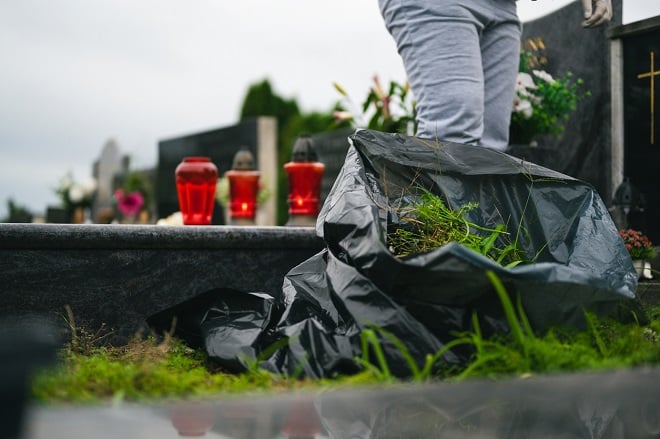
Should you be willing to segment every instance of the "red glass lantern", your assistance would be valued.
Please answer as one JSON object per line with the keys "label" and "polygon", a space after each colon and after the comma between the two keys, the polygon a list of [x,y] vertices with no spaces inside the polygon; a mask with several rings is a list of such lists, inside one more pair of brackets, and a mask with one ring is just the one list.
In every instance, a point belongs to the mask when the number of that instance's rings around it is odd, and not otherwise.
{"label": "red glass lantern", "polygon": [[289,225],[314,225],[320,208],[320,195],[322,179],[326,165],[317,161],[311,137],[301,136],[293,146],[292,161],[285,164],[284,168],[288,178],[288,185]]}
{"label": "red glass lantern", "polygon": [[182,213],[183,221],[184,225],[210,225],[214,207],[216,186],[218,177],[217,167],[206,157],[186,157],[177,167],[175,171],[177,191],[178,195],[180,209]]}
{"label": "red glass lantern", "polygon": [[239,150],[234,157],[231,170],[227,171],[225,174],[229,184],[229,215],[231,224],[252,225],[255,223],[255,218],[257,206],[257,198],[259,187],[260,172],[254,170],[254,158],[251,152],[247,150]]}
{"label": "red glass lantern", "polygon": [[215,421],[212,409],[209,405],[200,403],[183,403],[173,407],[171,414],[171,421],[173,426],[181,437],[200,437],[205,435],[213,426]]}
{"label": "red glass lantern", "polygon": [[303,400],[292,402],[284,425],[281,430],[281,434],[288,438],[303,439],[312,439],[321,433],[321,424],[317,413],[311,400]]}

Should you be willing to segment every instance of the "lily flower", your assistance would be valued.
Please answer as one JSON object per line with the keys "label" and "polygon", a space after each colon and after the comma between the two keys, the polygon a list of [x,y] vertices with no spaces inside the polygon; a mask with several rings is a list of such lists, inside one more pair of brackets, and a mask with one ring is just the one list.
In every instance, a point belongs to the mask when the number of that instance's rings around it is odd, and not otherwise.
{"label": "lily flower", "polygon": [[353,120],[353,114],[347,111],[335,111],[334,110],[333,115],[335,122],[340,123]]}

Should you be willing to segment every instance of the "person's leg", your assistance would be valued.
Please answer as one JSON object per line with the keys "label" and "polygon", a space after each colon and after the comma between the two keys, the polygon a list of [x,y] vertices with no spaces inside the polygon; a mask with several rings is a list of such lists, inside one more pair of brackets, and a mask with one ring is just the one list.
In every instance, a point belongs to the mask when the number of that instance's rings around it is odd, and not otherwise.
{"label": "person's leg", "polygon": [[478,144],[503,150],[507,147],[508,128],[519,56],[520,27],[516,13],[515,0],[463,0],[459,6],[455,0],[378,0],[388,31],[392,34],[404,64],[418,107],[418,137],[469,144]]}
{"label": "person's leg", "polygon": [[501,0],[495,3],[500,3],[495,11],[495,19],[484,29],[481,40],[482,59],[484,72],[484,89],[485,95],[484,118],[484,127],[481,144],[504,151],[508,147],[509,127],[513,101],[515,92],[515,83],[519,67],[521,26],[517,17],[515,6],[512,1]]}
{"label": "person's leg", "polygon": [[418,122],[417,134],[420,138],[469,144],[478,144],[483,134],[484,84],[479,37],[483,25],[474,17],[471,9],[456,4],[455,0],[378,0],[388,31],[392,34],[403,61],[413,94],[417,102]]}

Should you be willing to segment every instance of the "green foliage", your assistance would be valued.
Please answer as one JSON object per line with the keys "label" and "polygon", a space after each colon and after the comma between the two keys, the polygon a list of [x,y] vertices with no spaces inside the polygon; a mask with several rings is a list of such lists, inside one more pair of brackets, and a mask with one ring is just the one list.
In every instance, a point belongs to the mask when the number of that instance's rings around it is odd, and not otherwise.
{"label": "green foliage", "polygon": [[653,259],[656,255],[655,248],[649,238],[639,230],[629,229],[620,229],[619,233],[632,259]]}
{"label": "green foliage", "polygon": [[153,197],[153,188],[148,176],[145,172],[137,171],[131,171],[120,177],[117,183],[119,188],[121,188],[125,194],[135,192],[139,192],[142,196],[144,200],[143,209],[149,210]]}
{"label": "green foliage", "polygon": [[[417,381],[427,381],[433,378],[436,367],[441,357],[449,351],[460,344],[464,344],[463,340],[459,339],[449,342],[440,350],[432,354],[428,353],[425,357],[423,366],[420,368],[414,358],[403,342],[393,334],[382,328],[371,325],[368,328],[363,330],[361,334],[361,344],[362,356],[354,359],[360,366],[380,382],[393,382],[394,378],[391,373],[380,342],[379,335],[388,342],[394,345],[401,355],[409,368],[412,380]],[[371,354],[376,359],[376,364],[373,363]]]}
{"label": "green foliage", "polygon": [[97,347],[83,354],[70,349],[63,350],[60,354],[60,364],[56,368],[42,371],[33,379],[32,394],[38,401],[49,402],[61,401],[90,402],[118,398],[134,401],[162,398],[208,397],[222,393],[273,391],[298,387],[306,384],[272,374],[255,367],[240,375],[225,373],[212,364],[203,351],[192,349],[176,339],[167,338],[161,342],[149,338],[144,340],[135,340],[123,347]]}
{"label": "green foliage", "polygon": [[526,256],[518,244],[517,240],[509,240],[508,244],[501,246],[495,245],[499,242],[503,242],[509,235],[503,223],[493,228],[483,227],[466,219],[466,214],[477,207],[477,203],[469,203],[456,210],[449,208],[440,197],[422,189],[422,193],[418,201],[413,204],[409,209],[399,212],[400,218],[407,223],[409,227],[395,227],[388,235],[388,244],[394,254],[401,257],[430,251],[452,242],[456,242],[469,248],[507,267],[511,267],[528,260]]}
{"label": "green foliage", "polygon": [[335,89],[342,95],[343,99],[335,113],[335,118],[338,124],[349,122],[356,128],[365,128],[392,133],[413,134],[416,130],[416,103],[412,98],[408,82],[401,84],[395,81],[390,81],[386,93],[381,84],[378,76],[373,76],[373,85],[369,90],[365,99],[359,108],[353,103],[349,95],[341,85],[334,83]]}
{"label": "green foliage", "polygon": [[69,212],[78,207],[89,208],[92,204],[96,195],[97,183],[95,179],[91,178],[81,183],[74,181],[73,174],[69,172],[59,180],[59,185],[54,190],[55,194],[60,198],[62,206]]}
{"label": "green foliage", "polygon": [[[610,319],[601,319],[589,313],[585,313],[589,328],[585,331],[555,327],[542,336],[534,334],[525,315],[520,299],[513,303],[499,280],[491,272],[489,276],[502,305],[510,331],[486,339],[482,333],[478,315],[472,315],[472,330],[459,334],[439,351],[427,354],[419,366],[403,342],[393,334],[381,328],[369,326],[362,333],[362,355],[354,360],[365,370],[353,376],[312,381],[272,374],[258,367],[259,359],[249,363],[247,372],[239,375],[225,373],[212,363],[202,351],[192,349],[179,341],[167,338],[159,343],[153,338],[133,341],[124,347],[96,347],[83,353],[69,348],[60,352],[59,367],[39,372],[32,383],[32,395],[40,402],[95,402],[118,398],[133,401],[141,401],[159,398],[206,398],[228,393],[251,393],[288,391],[301,388],[321,389],[331,387],[362,386],[395,382],[382,347],[383,343],[393,345],[400,353],[410,370],[411,380],[421,382],[440,379],[459,380],[477,377],[490,377],[599,370],[660,364],[660,307],[648,308],[649,325],[628,324]],[[459,346],[470,347],[473,353],[470,363],[462,369],[447,367],[442,360],[443,354]]]}
{"label": "green foliage", "polygon": [[[514,305],[500,280],[490,271],[488,276],[501,303],[510,330],[506,333],[497,334],[490,338],[485,338],[480,327],[479,316],[475,313],[472,318],[472,330],[457,334],[455,339],[434,354],[427,354],[423,368],[419,368],[403,343],[394,336],[381,328],[371,327],[363,331],[362,338],[363,355],[355,361],[382,383],[394,380],[381,347],[381,340],[394,344],[409,366],[412,379],[416,381],[444,378],[454,380],[479,377],[500,377],[514,375],[602,370],[660,364],[660,307],[648,307],[650,324],[625,323],[609,318],[599,318],[591,313],[585,312],[587,331],[579,331],[573,328],[555,327],[542,336],[536,335],[530,325],[519,297]],[[469,364],[463,369],[442,367],[439,362],[444,353],[460,345],[471,347],[473,352]],[[370,352],[376,354],[372,357],[368,356]]]}
{"label": "green foliage", "polygon": [[8,214],[6,218],[2,220],[2,222],[19,223],[28,223],[32,221],[32,214],[29,209],[23,206],[19,205],[10,197],[7,201],[7,208]]}
{"label": "green foliage", "polygon": [[220,376],[212,376],[204,367],[204,360],[200,353],[194,351],[177,342],[172,342],[166,347],[153,343],[152,347],[140,342],[140,356],[105,348],[98,348],[94,352],[84,355],[72,352],[62,358],[62,365],[55,370],[45,371],[38,375],[33,383],[33,394],[39,400],[74,400],[84,402],[121,396],[133,400],[177,396],[209,394],[220,382]]}
{"label": "green foliage", "polygon": [[554,78],[543,70],[533,69],[534,52],[521,51],[520,71],[516,87],[516,94],[513,111],[511,115],[510,136],[510,143],[529,143],[534,137],[544,135],[553,135],[558,136],[564,131],[564,125],[571,113],[575,111],[578,103],[581,99],[590,95],[590,91],[582,92],[583,79],[579,78],[574,80],[571,72]]}
{"label": "green foliage", "polygon": [[249,86],[241,107],[240,116],[241,121],[250,117],[269,116],[276,117],[278,124],[280,130],[290,118],[300,113],[299,107],[295,99],[285,99],[276,94],[272,89],[270,82],[266,79]]}

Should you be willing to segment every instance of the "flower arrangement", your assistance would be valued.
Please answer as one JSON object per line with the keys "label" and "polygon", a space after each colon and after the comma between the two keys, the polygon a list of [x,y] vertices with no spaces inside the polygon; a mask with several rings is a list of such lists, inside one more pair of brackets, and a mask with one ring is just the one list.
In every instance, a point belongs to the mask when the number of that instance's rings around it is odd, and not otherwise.
{"label": "flower arrangement", "polygon": [[82,182],[76,182],[71,173],[67,173],[64,177],[61,178],[58,186],[54,192],[59,196],[62,206],[69,212],[73,211],[77,208],[90,208],[96,195],[97,183],[95,179],[90,178]]}
{"label": "flower arrangement", "polygon": [[338,104],[338,110],[333,113],[336,122],[340,124],[348,122],[356,128],[367,128],[387,132],[394,132],[408,134],[413,134],[416,130],[416,103],[412,98],[407,80],[403,85],[395,81],[390,81],[387,94],[381,84],[379,78],[376,74],[373,78],[373,84],[360,108],[357,108],[344,88],[336,82],[332,83],[334,87],[342,96],[344,101]]}
{"label": "flower arrangement", "polygon": [[114,194],[117,203],[117,207],[124,218],[135,218],[141,211],[144,205],[144,198],[140,191],[135,191],[126,193],[123,189],[117,189]]}
{"label": "flower arrangement", "polygon": [[132,171],[121,177],[119,186],[115,189],[114,196],[116,204],[116,208],[124,219],[129,222],[133,221],[145,210],[149,210],[150,194],[150,186],[145,177],[142,173],[136,171]]}
{"label": "flower arrangement", "polygon": [[540,67],[546,62],[545,56],[539,56],[537,52],[544,48],[541,38],[535,41],[528,40],[534,50],[528,51],[522,49],[519,73],[516,82],[516,91],[512,108],[510,131],[510,143],[517,144],[530,144],[536,136],[553,134],[558,136],[564,129],[564,125],[570,115],[576,108],[577,103],[583,98],[590,95],[589,91],[581,92],[580,88],[583,84],[583,80],[579,78],[574,80],[571,72],[567,72],[564,76],[554,77]]}
{"label": "flower arrangement", "polygon": [[654,258],[656,254],[655,249],[648,237],[640,231],[632,229],[620,229],[619,233],[624,242],[625,246],[629,253],[632,259],[642,259],[642,260]]}

